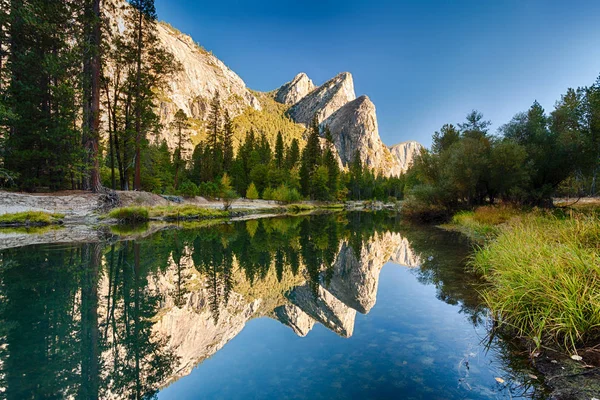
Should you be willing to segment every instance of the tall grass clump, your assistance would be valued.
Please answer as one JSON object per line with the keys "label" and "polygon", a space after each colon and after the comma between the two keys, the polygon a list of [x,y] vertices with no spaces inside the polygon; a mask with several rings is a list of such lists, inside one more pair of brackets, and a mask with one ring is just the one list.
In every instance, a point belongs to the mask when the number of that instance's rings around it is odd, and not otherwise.
{"label": "tall grass clump", "polygon": [[520,209],[508,206],[481,206],[472,211],[461,211],[454,215],[450,227],[453,227],[475,240],[482,240],[489,239],[499,234],[502,231],[500,226],[514,219],[519,216],[524,214]]}
{"label": "tall grass clump", "polygon": [[597,343],[600,338],[600,220],[593,216],[579,215],[572,218],[560,219],[555,217],[531,214],[503,227],[498,237],[476,253],[472,261],[474,268],[485,276],[491,285],[483,293],[486,303],[502,325],[514,329],[519,336],[530,339],[538,346],[553,344],[569,351],[575,351],[578,347]]}
{"label": "tall grass clump", "polygon": [[117,219],[120,222],[126,223],[130,223],[145,222],[149,220],[149,212],[146,207],[136,206],[130,207],[125,207],[114,209],[107,215],[111,218]]}

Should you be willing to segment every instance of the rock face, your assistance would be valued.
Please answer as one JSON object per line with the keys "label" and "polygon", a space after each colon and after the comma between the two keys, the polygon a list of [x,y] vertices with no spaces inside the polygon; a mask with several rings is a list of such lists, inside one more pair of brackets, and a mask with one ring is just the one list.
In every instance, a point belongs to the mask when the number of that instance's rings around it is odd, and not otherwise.
{"label": "rock face", "polygon": [[[176,112],[181,108],[190,117],[196,119],[201,124],[206,119],[210,103],[215,94],[219,93],[223,107],[227,109],[232,117],[242,113],[248,106],[260,111],[261,107],[260,101],[249,91],[243,80],[220,60],[195,42],[192,38],[163,23],[157,23],[157,35],[161,46],[172,54],[181,67],[179,71],[169,77],[167,86],[159,97],[159,111],[160,121],[166,128],[173,119]],[[108,0],[103,3],[103,10],[114,33],[125,33],[125,18],[131,8],[125,0]],[[166,139],[170,147],[174,147],[175,139],[169,129],[164,128],[160,139]],[[107,73],[111,75],[111,66],[106,66]]]}
{"label": "rock face", "polygon": [[288,305],[281,306],[275,309],[275,315],[279,321],[288,326],[300,337],[305,337],[312,329],[316,321],[298,307],[292,304],[286,304]]}
{"label": "rock face", "polygon": [[367,96],[362,96],[357,99],[348,103],[329,116],[321,125],[328,126],[331,131],[337,151],[343,164],[347,166],[353,161],[357,150],[363,163],[384,176],[398,176],[402,171],[400,166],[389,150],[383,143],[379,135],[377,119],[375,106]]}
{"label": "rock face", "polygon": [[314,116],[317,115],[318,122],[321,123],[337,110],[349,102],[356,98],[352,76],[349,72],[345,72],[338,75],[304,97],[288,110],[289,116],[296,122],[306,125],[310,124]]}
{"label": "rock face", "polygon": [[300,73],[291,81],[287,83],[277,90],[275,97],[275,101],[288,105],[294,105],[316,88],[316,87],[310,78],[304,73]]}
{"label": "rock face", "polygon": [[[345,168],[352,161],[357,150],[363,164],[386,176],[394,176],[406,171],[420,145],[415,142],[408,142],[388,148],[382,142],[379,135],[375,105],[365,96],[356,99],[352,75],[344,71],[332,79],[317,87],[305,73],[301,73],[277,90],[274,97],[277,102],[290,106],[286,113],[294,122],[308,126],[316,114],[322,129],[327,124],[333,132],[340,163]],[[168,83],[159,96],[158,112],[161,124],[165,127],[156,139],[161,140],[165,139],[170,148],[175,148],[176,140],[169,128],[176,112],[181,108],[192,120],[194,130],[198,133],[204,132],[211,100],[218,92],[223,106],[233,118],[248,109],[263,110],[260,101],[246,86],[243,80],[214,55],[201,47],[190,37],[163,23],[158,23],[157,34],[161,45],[174,56],[176,62],[181,66],[180,70],[168,79]],[[103,7],[113,33],[125,33],[125,16],[132,9],[125,0],[106,0]],[[114,68],[107,64],[105,74],[110,77]],[[264,107],[269,112],[269,105],[265,102]]]}
{"label": "rock face", "polygon": [[394,145],[389,148],[392,154],[397,160],[401,170],[403,173],[409,169],[417,155],[419,155],[421,150],[424,149],[422,145],[415,141],[407,141]]}
{"label": "rock face", "polygon": [[346,305],[364,314],[368,313],[376,303],[379,276],[382,268],[389,261],[411,267],[420,265],[419,257],[414,254],[407,240],[396,233],[387,232],[382,234],[376,234],[363,245],[358,256],[353,248],[346,241],[342,245],[333,267],[333,275],[327,288],[336,297]]}

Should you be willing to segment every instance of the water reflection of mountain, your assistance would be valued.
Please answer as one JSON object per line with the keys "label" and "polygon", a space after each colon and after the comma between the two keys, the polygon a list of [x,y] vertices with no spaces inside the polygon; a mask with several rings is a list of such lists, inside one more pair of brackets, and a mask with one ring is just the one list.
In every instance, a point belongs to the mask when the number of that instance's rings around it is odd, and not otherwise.
{"label": "water reflection of mountain", "polygon": [[363,213],[268,219],[234,223],[196,230],[163,231],[138,242],[120,242],[103,249],[98,244],[37,248],[33,251],[14,249],[1,253],[0,294],[3,300],[0,315],[1,398],[60,397],[143,398],[152,396],[161,386],[190,372],[193,367],[215,353],[240,332],[249,319],[261,317],[273,318],[288,326],[299,336],[306,336],[317,322],[344,338],[353,335],[356,312],[368,313],[375,304],[380,271],[387,261],[414,268],[420,279],[436,284],[440,297],[449,302],[460,302],[471,315],[477,315],[478,302],[466,300],[460,287],[448,282],[436,261],[445,258],[431,252],[427,241],[436,235],[403,228],[385,215]]}

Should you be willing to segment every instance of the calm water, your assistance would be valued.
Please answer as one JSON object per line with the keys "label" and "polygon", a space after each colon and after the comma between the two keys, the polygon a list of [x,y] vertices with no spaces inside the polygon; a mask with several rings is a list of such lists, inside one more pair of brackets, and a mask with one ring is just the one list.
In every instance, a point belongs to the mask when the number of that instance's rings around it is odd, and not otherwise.
{"label": "calm water", "polygon": [[475,399],[544,398],[544,393],[529,376],[534,373],[504,339],[489,340],[487,314],[476,294],[481,282],[463,271],[470,247],[460,236],[431,228],[407,227],[388,215],[357,213],[240,222],[210,227],[161,231],[142,239],[104,244],[71,244],[17,248],[0,253],[0,399],[57,398],[266,399]]}

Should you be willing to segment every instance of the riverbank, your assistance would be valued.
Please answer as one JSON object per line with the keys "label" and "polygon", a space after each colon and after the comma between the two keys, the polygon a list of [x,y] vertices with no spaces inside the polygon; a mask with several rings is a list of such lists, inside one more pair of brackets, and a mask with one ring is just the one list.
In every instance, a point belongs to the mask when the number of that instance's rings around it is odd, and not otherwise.
{"label": "riverbank", "polygon": [[[219,201],[210,201],[201,197],[188,198],[161,196],[145,192],[117,192],[119,200],[119,208],[108,209],[102,200],[102,195],[79,191],[71,191],[37,194],[6,192],[0,190],[0,240],[0,250],[33,244],[56,243],[79,243],[100,240],[108,235],[118,235],[127,238],[131,236],[170,228],[169,224],[178,227],[205,224],[288,215],[295,215],[342,210],[346,205],[311,202],[304,202],[287,205],[283,205],[273,201],[239,199],[233,202],[228,212],[223,210],[223,203]],[[131,209],[143,213],[142,218],[133,218],[119,217],[119,212],[123,211],[125,216]],[[138,226],[133,228],[122,224],[136,222]],[[354,210],[367,205],[351,204]],[[143,230],[139,224],[149,223]]]}
{"label": "riverbank", "polygon": [[528,352],[532,363],[544,374],[546,384],[553,390],[553,399],[591,399],[600,395],[600,276],[600,202],[586,201],[578,205],[552,210],[527,210],[508,207],[481,207],[471,212],[459,212],[444,228],[461,232],[473,240],[477,247],[470,263],[474,272],[483,276],[489,285],[482,291],[483,299],[490,310],[500,332],[521,340],[523,349]]}

